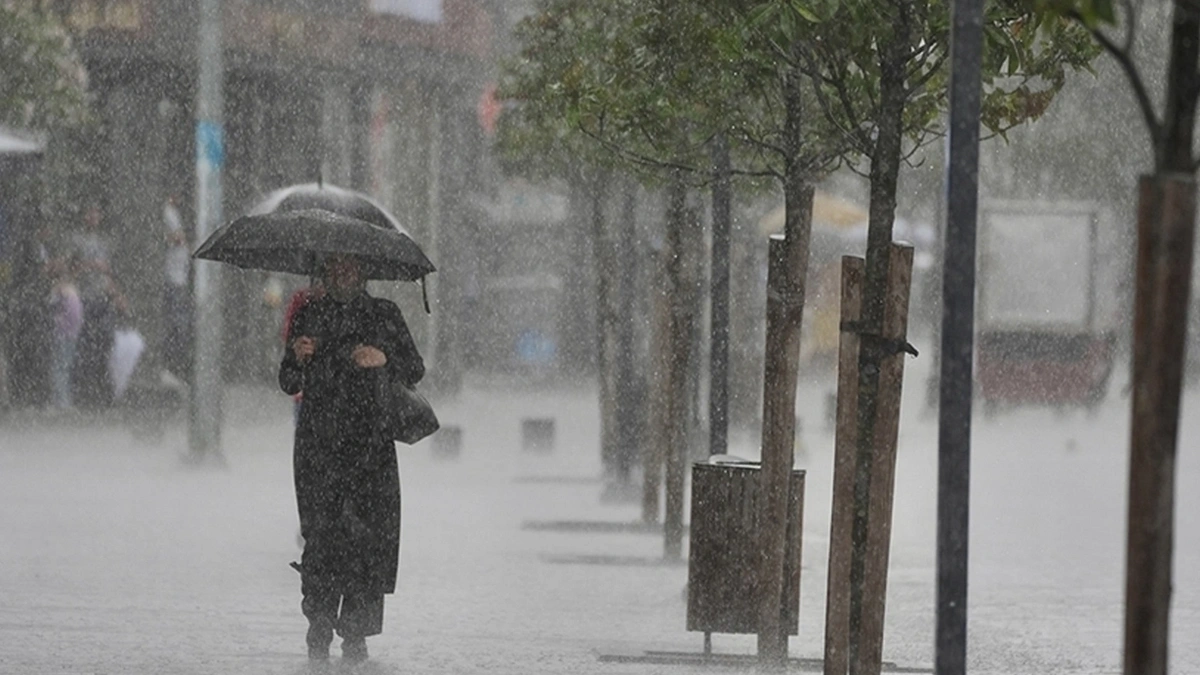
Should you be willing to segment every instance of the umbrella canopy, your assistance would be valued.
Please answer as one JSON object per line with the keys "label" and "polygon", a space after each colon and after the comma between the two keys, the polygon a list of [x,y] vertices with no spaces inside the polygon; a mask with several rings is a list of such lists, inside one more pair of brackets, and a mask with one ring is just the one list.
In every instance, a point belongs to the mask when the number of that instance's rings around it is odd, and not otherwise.
{"label": "umbrella canopy", "polygon": [[378,227],[395,229],[411,237],[406,229],[402,226],[397,218],[372,198],[360,192],[322,183],[309,183],[289,186],[272,192],[249,210],[248,215],[257,215],[311,209],[319,209],[364,221]]}
{"label": "umbrella canopy", "polygon": [[399,227],[382,226],[350,216],[318,208],[248,214],[223,226],[212,234],[192,255],[196,258],[221,262],[243,268],[308,275],[319,274],[322,261],[329,255],[352,255],[359,259],[365,278],[416,281],[436,270],[420,247]]}

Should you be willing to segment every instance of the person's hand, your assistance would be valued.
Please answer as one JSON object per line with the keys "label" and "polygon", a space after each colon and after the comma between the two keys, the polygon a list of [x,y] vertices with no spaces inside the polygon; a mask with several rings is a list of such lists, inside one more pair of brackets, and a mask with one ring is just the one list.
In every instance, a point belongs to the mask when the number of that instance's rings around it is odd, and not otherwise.
{"label": "person's hand", "polygon": [[304,363],[308,361],[315,352],[315,341],[312,337],[303,336],[297,338],[293,343],[292,348],[297,361]]}
{"label": "person's hand", "polygon": [[375,347],[366,345],[359,345],[352,351],[352,357],[358,367],[365,368],[376,368],[381,367],[387,363],[387,357],[382,351]]}

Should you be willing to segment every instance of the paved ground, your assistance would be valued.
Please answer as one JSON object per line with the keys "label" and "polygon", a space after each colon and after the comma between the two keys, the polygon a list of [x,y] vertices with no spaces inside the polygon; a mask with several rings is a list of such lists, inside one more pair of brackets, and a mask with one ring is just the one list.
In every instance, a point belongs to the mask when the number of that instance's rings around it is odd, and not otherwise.
{"label": "paved ground", "polygon": [[[184,432],[176,426],[157,442],[137,441],[119,424],[0,426],[0,674],[307,673],[296,575],[286,564],[298,556],[290,470],[290,416],[287,399],[268,390],[240,390],[227,398],[226,469],[194,468],[180,462]],[[654,650],[699,651],[702,637],[685,631],[684,566],[568,564],[579,557],[653,560],[661,556],[661,539],[648,534],[570,534],[521,528],[526,521],[570,519],[634,521],[639,508],[601,502],[595,400],[589,391],[528,392],[493,386],[475,387],[441,408],[444,423],[463,428],[463,453],[457,460],[437,459],[428,443],[400,450],[404,489],[404,524],[400,587],[387,606],[384,636],[371,639],[372,661],[354,670],[332,662],[334,673],[684,673],[699,668],[600,662],[597,654]],[[970,654],[972,673],[1119,673],[1128,405],[1115,395],[1096,416],[1040,410],[1018,410],[976,425],[973,477]],[[910,377],[901,441],[885,658],[908,667],[932,664],[936,452],[933,421],[920,416],[920,380]],[[1200,401],[1188,397],[1180,456],[1172,664],[1178,674],[1200,669],[1200,500]],[[809,470],[801,634],[790,642],[793,656],[819,657],[822,640],[831,440],[819,420],[823,390],[807,386],[801,391],[803,466]],[[519,449],[519,419],[549,413],[558,423],[557,448],[550,455],[533,456]],[[716,635],[714,648],[724,653],[753,653],[753,637]],[[749,438],[735,437],[733,452],[754,456]],[[568,482],[526,480],[530,477],[574,477]]]}

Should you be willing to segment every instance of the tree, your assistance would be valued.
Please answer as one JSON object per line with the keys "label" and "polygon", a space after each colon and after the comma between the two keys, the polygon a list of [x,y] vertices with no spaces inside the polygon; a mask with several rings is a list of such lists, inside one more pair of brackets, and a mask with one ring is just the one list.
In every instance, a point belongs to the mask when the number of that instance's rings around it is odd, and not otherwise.
{"label": "tree", "polygon": [[[947,96],[949,43],[949,6],[940,0],[778,0],[738,2],[711,0],[710,5],[723,9],[748,29],[739,34],[751,40],[735,49],[786,64],[810,80],[818,107],[830,127],[848,141],[843,157],[853,168],[866,159],[870,188],[869,222],[862,318],[857,329],[860,339],[854,494],[854,515],[850,615],[850,635],[858,635],[864,613],[862,593],[876,429],[882,364],[910,347],[890,344],[882,338],[885,296],[899,173],[903,162],[929,140],[938,137]],[[1066,79],[1067,71],[1086,67],[1097,53],[1085,32],[1065,20],[1051,20],[1020,2],[991,2],[985,15],[984,98],[981,124],[997,135],[1042,114]],[[857,640],[851,640],[852,660],[859,663]],[[880,654],[867,654],[864,662],[878,664]],[[874,617],[882,621],[882,605]],[[895,438],[883,440],[894,446]]]}
{"label": "tree", "polygon": [[41,9],[38,3],[30,1],[7,0],[0,3],[0,123],[21,127],[29,126],[48,128],[62,122],[76,121],[83,114],[86,74],[72,47],[69,36],[52,12]]}
{"label": "tree", "polygon": [[[1124,637],[1124,673],[1160,675],[1167,673],[1174,520],[1174,479],[1196,214],[1195,175],[1198,165],[1193,136],[1200,93],[1200,16],[1193,2],[1174,0],[1170,3],[1171,23],[1161,113],[1152,99],[1150,86],[1133,56],[1139,7],[1131,0],[1122,4],[1120,14],[1111,0],[1041,0],[1036,4],[1052,17],[1070,17],[1088,30],[1099,45],[1114,58],[1126,75],[1148,131],[1153,158],[1152,174],[1141,176],[1138,192],[1137,257],[1133,323],[1132,404]],[[1107,29],[1123,26],[1124,36],[1112,36]]]}
{"label": "tree", "polygon": [[596,359],[600,384],[601,452],[608,477],[618,485],[628,480],[633,440],[624,431],[633,427],[632,414],[633,382],[620,360],[627,357],[621,345],[631,344],[632,317],[622,315],[617,291],[629,269],[617,263],[621,244],[607,217],[612,195],[619,181],[615,175],[619,161],[569,123],[572,115],[589,114],[590,109],[576,100],[604,94],[592,84],[602,78],[603,59],[580,58],[582,54],[600,53],[601,41],[617,32],[621,7],[591,6],[581,2],[545,2],[534,15],[521,22],[514,33],[521,50],[508,66],[499,92],[511,102],[501,119],[497,146],[503,169],[508,173],[568,183],[575,205],[583,207],[592,252],[596,317]]}
{"label": "tree", "polygon": [[[810,184],[830,168],[841,150],[837,136],[827,132],[820,117],[807,114],[805,79],[793,70],[787,73],[776,63],[748,56],[736,50],[730,34],[741,28],[700,3],[618,1],[598,4],[567,0],[548,0],[517,30],[522,54],[511,67],[501,92],[518,103],[512,115],[502,120],[502,148],[524,157],[537,156],[540,166],[559,166],[565,154],[602,167],[624,167],[647,184],[671,183],[677,195],[685,182],[703,186],[712,178],[711,147],[718,136],[730,140],[732,165],[729,173],[745,181],[773,177],[781,180],[788,205],[789,228],[807,260]],[[679,368],[688,354],[681,344],[671,351],[676,360],[668,368]],[[697,241],[701,233],[667,237],[667,241]],[[668,536],[668,551],[677,550],[681,531]],[[668,218],[669,227],[688,227],[677,214]],[[794,306],[797,326],[803,304],[802,292]],[[657,505],[649,503],[644,517],[655,520]],[[673,325],[669,332],[685,335],[681,326]],[[680,253],[667,251],[668,262]]]}
{"label": "tree", "polygon": [[[713,138],[726,137],[732,146],[733,174],[776,177],[784,188],[786,229],[803,250],[793,306],[796,320],[802,315],[812,182],[841,161],[870,160],[871,210],[863,332],[867,337],[860,367],[860,453],[871,446],[879,364],[887,347],[869,336],[878,334],[894,211],[897,175],[908,152],[935,136],[946,97],[947,6],[939,0],[810,0],[711,0],[695,3],[617,1],[595,8],[570,0],[545,3],[537,19],[552,38],[526,53],[534,87],[517,88],[537,101],[560,136],[572,128],[633,165],[707,175],[701,152]],[[1017,2],[995,2],[988,13],[987,95],[983,123],[998,133],[1040,114],[1064,81],[1066,69],[1085,65],[1095,52],[1083,34],[1066,21],[1051,22]],[[856,481],[856,493],[869,486],[869,473]]]}

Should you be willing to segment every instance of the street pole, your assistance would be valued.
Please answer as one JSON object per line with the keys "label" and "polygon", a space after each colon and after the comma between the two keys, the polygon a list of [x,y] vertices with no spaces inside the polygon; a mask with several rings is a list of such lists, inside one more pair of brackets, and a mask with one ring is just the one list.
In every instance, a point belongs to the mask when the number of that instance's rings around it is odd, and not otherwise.
{"label": "street pole", "polygon": [[[204,241],[219,226],[222,218],[222,189],[221,174],[225,157],[223,133],[223,78],[221,16],[221,0],[201,0],[198,41],[198,89],[196,103],[196,241]],[[189,459],[196,463],[219,462],[223,459],[220,442],[221,420],[221,372],[220,353],[223,334],[220,267],[209,262],[196,265],[194,277],[195,331],[194,367],[190,387],[189,420]]]}
{"label": "street pole", "polygon": [[711,311],[709,419],[710,423],[710,455],[726,454],[728,442],[728,372],[730,293],[731,204],[732,200],[730,156],[727,137],[718,133],[713,147],[714,181],[712,189],[712,236],[710,301]]}
{"label": "street pole", "polygon": [[974,337],[974,310],[982,44],[983,0],[955,0],[952,10],[949,148],[949,167],[947,179],[947,222],[943,264],[943,289],[939,413],[935,669],[936,675],[962,675],[966,673],[970,447]]}

